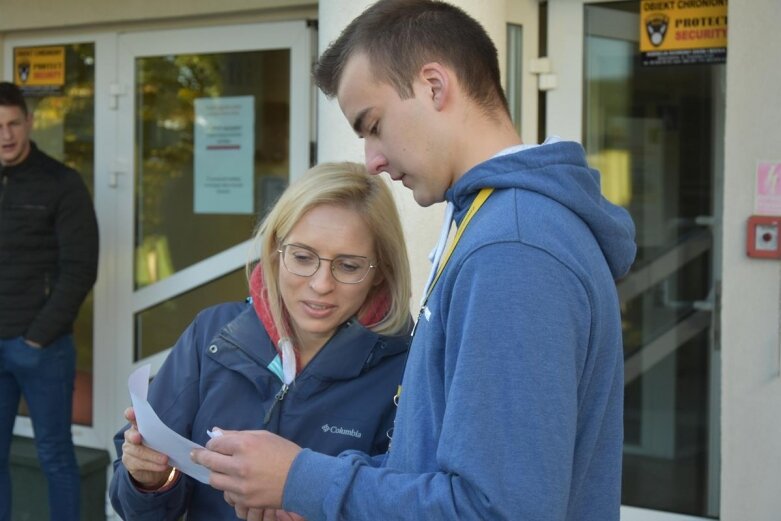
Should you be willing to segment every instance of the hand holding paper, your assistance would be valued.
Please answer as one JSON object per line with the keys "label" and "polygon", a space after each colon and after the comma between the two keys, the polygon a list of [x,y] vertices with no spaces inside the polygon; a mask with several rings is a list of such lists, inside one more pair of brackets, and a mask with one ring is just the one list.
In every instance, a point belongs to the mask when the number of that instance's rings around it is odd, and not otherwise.
{"label": "hand holding paper", "polygon": [[159,418],[147,400],[150,365],[145,365],[133,372],[128,379],[128,386],[135,414],[137,426],[145,445],[168,456],[170,465],[205,484],[209,484],[209,470],[201,465],[194,463],[190,458],[190,452],[194,449],[203,447],[187,439],[168,428]]}
{"label": "hand holding paper", "polygon": [[157,490],[164,486],[173,475],[168,456],[153,449],[143,444],[143,439],[137,427],[135,412],[132,406],[125,410],[124,415],[130,425],[123,433],[124,441],[121,448],[121,461],[137,486],[145,490]]}

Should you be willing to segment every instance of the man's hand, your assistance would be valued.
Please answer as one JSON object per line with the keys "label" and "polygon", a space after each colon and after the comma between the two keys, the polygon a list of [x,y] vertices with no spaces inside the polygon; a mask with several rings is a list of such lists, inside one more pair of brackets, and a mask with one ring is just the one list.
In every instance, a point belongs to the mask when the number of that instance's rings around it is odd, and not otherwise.
{"label": "man's hand", "polygon": [[225,500],[236,508],[237,515],[245,519],[265,519],[265,510],[273,510],[281,507],[284,487],[290,467],[301,448],[292,442],[266,431],[222,431],[223,435],[210,440],[206,446],[207,450],[197,449],[192,452],[191,457],[194,462],[203,465],[211,471],[209,482],[211,486],[224,492]]}
{"label": "man's hand", "polygon": [[236,515],[239,519],[244,519],[248,521],[307,521],[302,517],[297,514],[279,509],[259,509],[242,507],[234,504],[226,491],[224,496],[227,503],[234,507]]}

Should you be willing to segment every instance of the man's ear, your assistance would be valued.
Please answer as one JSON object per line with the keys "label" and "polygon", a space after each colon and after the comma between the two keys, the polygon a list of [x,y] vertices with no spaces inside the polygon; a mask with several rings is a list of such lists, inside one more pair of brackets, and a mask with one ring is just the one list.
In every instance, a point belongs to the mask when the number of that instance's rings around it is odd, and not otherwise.
{"label": "man's ear", "polygon": [[422,65],[419,77],[426,87],[427,94],[434,104],[435,109],[440,110],[446,105],[451,94],[452,83],[451,80],[451,71],[438,62],[430,62]]}

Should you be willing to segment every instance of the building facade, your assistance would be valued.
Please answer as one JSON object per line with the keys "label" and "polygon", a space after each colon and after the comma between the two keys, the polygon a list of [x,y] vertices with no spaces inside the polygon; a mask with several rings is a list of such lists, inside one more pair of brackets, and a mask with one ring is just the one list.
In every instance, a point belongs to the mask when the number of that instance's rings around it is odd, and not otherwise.
{"label": "building facade", "polygon": [[[482,23],[496,41],[513,118],[525,142],[541,142],[548,134],[582,142],[593,165],[602,171],[604,194],[630,210],[638,226],[638,259],[630,275],[618,283],[625,323],[625,454],[622,520],[673,521],[713,518],[735,521],[778,519],[781,508],[781,414],[781,362],[781,271],[778,259],[747,256],[749,216],[781,214],[773,180],[781,173],[781,66],[780,3],[776,0],[736,2],[720,11],[704,11],[681,26],[689,31],[729,27],[726,62],[644,66],[640,47],[649,13],[667,8],[716,8],[725,1],[453,0]],[[369,2],[360,0],[101,1],[90,0],[17,2],[0,0],[0,78],[24,85],[35,116],[34,138],[43,150],[79,169],[93,192],[102,237],[99,279],[75,326],[79,353],[73,433],[78,445],[113,452],[111,441],[128,403],[127,375],[143,363],[158,368],[179,334],[201,307],[246,297],[244,265],[255,254],[250,238],[257,220],[288,182],[317,160],[363,160],[362,146],[334,103],[317,93],[308,74],[314,59]],[[436,239],[443,207],[419,209],[405,189],[393,186],[408,237],[416,302],[428,270],[426,256]],[[22,408],[14,432],[23,438],[33,433]],[[777,229],[765,224],[758,232],[772,244]]]}

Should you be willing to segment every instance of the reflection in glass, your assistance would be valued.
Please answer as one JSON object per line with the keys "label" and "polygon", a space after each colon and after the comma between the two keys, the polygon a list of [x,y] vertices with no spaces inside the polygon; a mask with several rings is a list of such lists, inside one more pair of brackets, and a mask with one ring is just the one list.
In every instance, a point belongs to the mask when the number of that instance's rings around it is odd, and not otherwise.
{"label": "reflection in glass", "polygon": [[[623,504],[695,515],[708,515],[708,482],[719,478],[709,467],[709,448],[711,374],[710,369],[709,312],[697,304],[708,296],[712,278],[712,241],[709,230],[699,225],[697,217],[713,215],[713,115],[716,105],[713,86],[721,73],[717,66],[640,67],[638,42],[624,36],[639,31],[638,2],[628,1],[586,5],[585,74],[585,145],[590,163],[601,171],[605,196],[630,210],[637,227],[638,258],[629,277],[644,269],[650,274],[644,290],[622,301],[626,372]],[[605,22],[606,18],[625,21],[626,28]]]}
{"label": "reflection in glass", "polygon": [[[288,146],[290,103],[290,50],[265,51],[144,57],[136,59],[136,204],[135,263],[134,284],[136,289],[153,284],[250,238],[259,216],[265,214],[285,187],[289,176]],[[194,167],[197,153],[194,144],[195,99],[208,97],[220,98],[236,96],[254,96],[254,113],[249,115],[254,122],[254,150],[252,154],[254,211],[250,213],[199,213],[194,210]]]}
{"label": "reflection in glass", "polygon": [[[79,172],[94,198],[94,125],[95,51],[93,43],[65,44],[65,82],[60,92],[26,92],[26,100],[34,118],[32,138],[41,150]],[[77,363],[72,422],[91,426],[93,417],[92,396],[93,346],[93,292],[91,291],[82,306],[74,324],[74,340],[77,352]],[[21,412],[26,414],[26,408],[23,403]]]}

